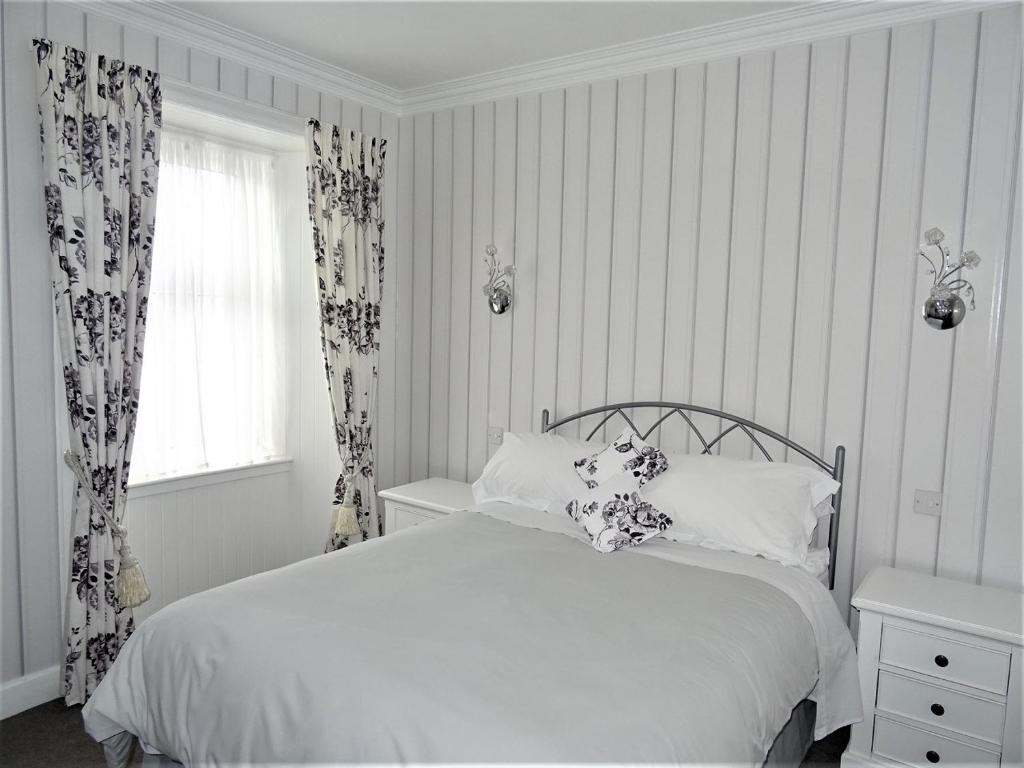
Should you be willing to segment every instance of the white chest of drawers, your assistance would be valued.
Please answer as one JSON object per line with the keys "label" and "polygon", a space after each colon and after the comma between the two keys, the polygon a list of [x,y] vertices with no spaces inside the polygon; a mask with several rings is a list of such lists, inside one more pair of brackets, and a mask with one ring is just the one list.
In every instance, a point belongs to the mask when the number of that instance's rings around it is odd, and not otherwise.
{"label": "white chest of drawers", "polygon": [[842,766],[1020,765],[1024,759],[1022,743],[1022,619],[1023,594],[887,568],[878,568],[862,583],[851,603],[861,612],[858,639],[859,671],[865,721],[854,726]]}
{"label": "white chest of drawers", "polygon": [[466,509],[474,505],[470,484],[442,478],[430,478],[379,492],[378,496],[385,500],[385,535],[450,513]]}

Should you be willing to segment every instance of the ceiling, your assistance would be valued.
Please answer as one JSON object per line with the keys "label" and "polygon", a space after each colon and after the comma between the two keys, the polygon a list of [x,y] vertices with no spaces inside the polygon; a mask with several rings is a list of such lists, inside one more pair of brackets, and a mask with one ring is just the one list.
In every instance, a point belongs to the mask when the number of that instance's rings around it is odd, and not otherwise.
{"label": "ceiling", "polygon": [[729,1],[651,2],[502,2],[329,2],[306,0],[240,0],[218,2],[178,0],[172,4],[402,91],[445,81],[752,16],[798,5],[794,2],[733,2]]}

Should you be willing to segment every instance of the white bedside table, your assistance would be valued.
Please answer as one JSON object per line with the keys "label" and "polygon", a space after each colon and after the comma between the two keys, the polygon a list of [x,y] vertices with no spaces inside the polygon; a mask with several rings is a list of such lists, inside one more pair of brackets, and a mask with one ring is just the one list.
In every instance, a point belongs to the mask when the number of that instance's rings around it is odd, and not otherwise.
{"label": "white bedside table", "polygon": [[378,492],[378,497],[385,499],[385,535],[407,527],[457,511],[467,509],[474,504],[471,486],[466,483],[440,478],[430,478]]}
{"label": "white bedside table", "polygon": [[858,654],[864,721],[853,726],[849,747],[842,760],[842,766],[961,765],[998,766],[1019,765],[1022,761],[1022,630],[1024,594],[884,567],[873,570],[856,592],[851,604],[860,611]]}

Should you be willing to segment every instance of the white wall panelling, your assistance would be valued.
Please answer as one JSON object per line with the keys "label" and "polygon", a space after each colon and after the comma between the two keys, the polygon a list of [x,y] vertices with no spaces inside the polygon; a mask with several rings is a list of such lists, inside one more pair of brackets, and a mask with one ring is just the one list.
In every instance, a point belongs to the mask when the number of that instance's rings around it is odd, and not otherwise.
{"label": "white wall panelling", "polygon": [[[1020,350],[1024,344],[1022,337],[1022,287],[1024,280],[1020,256],[1022,252],[1020,204],[1021,184],[1021,160],[1018,156],[1013,231],[1011,243],[1002,342],[1003,353],[1000,358],[997,401],[995,411],[995,429],[992,448],[992,473],[988,499],[1012,499],[1021,487],[1021,468],[1024,464],[1019,427],[1023,423],[1021,393],[1024,389],[1021,360],[1005,350]],[[1021,582],[1023,565],[1019,545],[1024,536],[1024,517],[1019,506],[989,503],[981,561],[983,583],[1012,589]]]}
{"label": "white wall panelling", "polygon": [[[566,95],[564,91],[552,91],[542,94],[540,101],[539,191],[537,198],[537,237],[535,249],[538,255],[535,277],[535,342],[533,346],[531,364],[533,375],[529,413],[537,427],[538,403],[554,403],[556,398],[558,360],[559,310],[561,279],[561,245],[563,213],[562,206],[565,148],[565,111]],[[539,254],[556,254],[557,258],[542,259]]]}
{"label": "white wall panelling", "polygon": [[[246,89],[246,68],[239,63],[228,60],[220,60],[218,70],[218,84],[217,89],[221,92],[241,99],[245,99]],[[308,116],[315,116],[311,110]]]}
{"label": "white wall panelling", "polygon": [[[562,157],[561,236],[557,245],[560,258],[559,291],[557,299],[557,367],[555,373],[555,412],[574,412],[579,410],[583,329],[583,305],[585,285],[587,217],[587,175],[590,140],[590,86],[578,85],[565,90],[564,103],[564,152]],[[470,443],[470,467],[476,466],[473,457],[476,448]],[[486,308],[481,308],[481,320],[487,320]]]}
{"label": "white wall panelling", "polygon": [[[516,132],[519,137],[515,159],[514,239],[504,256],[509,261],[514,261],[521,273],[515,282],[518,311],[510,314],[511,327],[510,340],[511,344],[510,371],[520,371],[520,375],[499,374],[502,386],[507,379],[510,388],[508,396],[509,418],[518,423],[530,424],[532,420],[531,398],[534,343],[537,338],[535,333],[537,278],[537,240],[540,131],[540,97],[536,93],[518,99]],[[551,253],[552,260],[557,259],[557,253]]]}
{"label": "white wall panelling", "polygon": [[429,428],[431,415],[431,385],[435,379],[431,372],[431,291],[424,290],[423,286],[432,285],[433,209],[433,115],[417,115],[414,124],[414,165],[412,178],[414,193],[412,213],[413,227],[412,258],[412,341],[411,370],[415,376],[411,393],[411,415],[408,429],[403,425],[397,428],[409,434],[411,475],[420,478],[428,476]]}
{"label": "white wall panelling", "polygon": [[[279,130],[301,132],[305,118],[316,116],[389,139],[386,211],[389,254],[398,252],[398,170],[402,165],[397,117],[352,100],[353,93],[279,57],[267,56],[261,66],[241,48],[242,59],[231,58],[207,35],[159,24],[127,5],[7,2],[2,5],[3,37],[5,188],[19,193],[4,195],[7,232],[2,287],[4,328],[0,398],[3,404],[3,654],[0,680],[11,681],[50,668],[61,660],[61,565],[58,552],[58,491],[67,476],[57,459],[56,420],[65,416],[56,405],[48,252],[44,242],[31,38],[43,36],[120,56],[162,72],[166,98]],[[293,309],[290,325],[297,337],[289,349],[292,397],[287,448],[294,460],[290,471],[132,499],[128,512],[134,547],[144,563],[155,598],[137,613],[140,618],[182,595],[322,551],[338,464],[323,376],[318,320],[304,199],[297,199],[292,218],[297,230],[288,234],[289,288]],[[394,361],[394,333],[384,338],[382,355]],[[389,440],[381,470],[387,478],[393,464]],[[391,295],[398,268],[388,268],[386,296]],[[289,167],[300,174],[305,161],[300,158]]]}
{"label": "white wall panelling", "polygon": [[[18,527],[15,491],[14,411],[12,393],[13,375],[11,353],[9,272],[11,245],[9,237],[6,205],[0,212],[0,318],[0,532],[0,602],[4,607],[0,620],[0,680],[7,680],[20,676],[22,667],[22,639],[20,625],[20,566],[18,560]],[[5,87],[6,57],[0,57],[0,113],[6,115]],[[5,119],[0,116],[0,168],[5,167],[6,151],[6,134]],[[0,172],[0,199],[6,199],[6,177]],[[0,38],[5,24],[4,14],[0,10]]]}
{"label": "white wall panelling", "polygon": [[[412,424],[413,402],[413,386],[412,375],[401,375],[401,370],[407,370],[412,359],[414,318],[413,285],[417,276],[413,266],[413,236],[415,221],[411,214],[415,191],[414,143],[414,124],[412,118],[402,117],[398,125],[398,209],[406,213],[393,224],[397,234],[394,264],[396,306],[392,369],[395,373],[394,400],[392,405],[382,398],[379,404],[379,413],[391,411],[393,415],[393,434],[389,442],[387,434],[382,433],[380,451],[382,470],[388,478],[388,457],[392,461],[390,472],[391,485],[401,484],[411,476],[413,439]],[[385,360],[390,355],[389,337],[385,337],[381,352]]]}
{"label": "white wall panelling", "polygon": [[[608,303],[611,289],[610,280],[614,177],[615,163],[608,161],[614,157],[615,133],[618,85],[615,81],[607,81],[590,86],[590,111],[586,223],[585,244],[586,266],[584,270],[582,316],[582,341],[579,371],[580,403],[604,403],[606,398],[607,344],[610,328]],[[501,325],[492,318],[492,325]]]}
{"label": "white wall panelling", "polygon": [[[665,293],[665,316],[663,372],[661,382],[661,400],[677,396],[685,402],[692,402],[694,333],[672,333],[673,328],[694,328],[696,323],[697,291],[697,245],[700,235],[701,175],[706,99],[706,73],[703,65],[688,65],[675,70],[675,90],[671,194]],[[689,447],[689,432],[683,424],[672,420],[660,430],[660,440],[666,445]]]}
{"label": "white wall panelling", "polygon": [[[489,386],[490,312],[483,302],[474,301],[475,293],[486,281],[486,269],[482,259],[484,248],[494,240],[493,220],[494,180],[494,134],[495,112],[493,103],[473,107],[473,151],[472,252],[462,257],[472,265],[469,298],[470,347],[468,372],[469,382],[469,395],[467,405],[467,479],[472,480],[479,476],[487,457],[487,428],[489,417]],[[453,254],[453,259],[459,259],[459,254]]]}
{"label": "white wall panelling", "polygon": [[428,434],[428,474],[434,476],[447,473],[448,464],[449,392],[449,359],[451,352],[452,239],[453,195],[453,111],[433,115],[432,187],[431,196],[433,213],[432,222],[432,243],[430,263],[432,289],[430,295],[432,305],[429,310],[429,342],[430,358],[429,373],[424,369],[424,380],[428,377],[429,395]]}
{"label": "white wall panelling", "polygon": [[[495,103],[494,138],[494,176],[492,238],[504,263],[515,262],[518,254],[516,237],[519,232],[519,192],[518,163],[520,130],[523,122],[519,114],[519,102],[514,99],[505,99]],[[515,313],[506,313],[503,318],[506,322],[490,322],[491,335],[489,351],[490,383],[488,402],[489,425],[503,425],[509,423],[511,405],[513,337]],[[523,200],[523,209],[527,211],[534,198]],[[527,143],[534,139],[535,135],[525,134]],[[528,372],[520,371],[520,377]]]}
{"label": "white wall panelling", "polygon": [[471,107],[460,107],[454,111],[452,141],[451,248],[451,310],[447,321],[451,336],[449,365],[451,373],[448,380],[448,404],[447,466],[453,479],[465,481],[467,477],[468,436],[469,432],[470,343],[474,318],[471,312],[474,294],[472,277],[473,269],[472,225],[473,199],[473,111]]}
{"label": "white wall panelling", "polygon": [[141,621],[162,607],[184,596],[290,562],[289,544],[294,537],[290,528],[300,511],[291,502],[289,472],[278,472],[239,482],[219,483],[171,493],[152,495],[130,500],[132,546],[145,568],[152,590],[152,599],[135,611],[136,620]]}
{"label": "white wall panelling", "polygon": [[[768,163],[770,140],[773,60],[770,52],[747,55],[740,60],[736,148],[736,178],[731,225],[731,245],[733,256],[730,264],[728,293],[735,303],[733,316],[728,324],[722,398],[725,409],[748,408],[754,399],[759,348],[756,336],[760,320],[762,279],[763,230],[761,226],[767,197]],[[731,445],[725,448],[743,458],[750,458],[753,446]]]}
{"label": "white wall panelling", "polygon": [[[487,458],[486,425],[535,430],[544,406],[561,415],[603,402],[651,397],[700,403],[750,416],[829,456],[840,441],[849,448],[837,598],[841,605],[871,565],[885,563],[1021,588],[1019,328],[1002,318],[1003,306],[1019,312],[1019,286],[1005,273],[1019,268],[1019,239],[1013,242],[1014,178],[1019,140],[1020,8],[1006,6],[961,13],[584,84],[401,118],[413,151],[411,192],[414,228],[399,228],[399,249],[413,252],[411,295],[411,343],[399,339],[394,371],[412,371],[411,414],[406,418],[402,379],[396,385],[394,432],[396,450],[410,434],[412,462],[395,461],[395,483],[437,474],[473,479]],[[915,250],[925,226],[943,226],[954,248],[974,248],[983,258],[973,275],[979,306],[954,333],[937,333],[918,317],[928,284]],[[479,293],[483,246],[493,238],[503,260],[517,263],[514,309],[504,316],[490,316]],[[914,488],[942,490],[945,501],[941,521],[912,513]],[[662,443],[685,448],[682,428],[665,425]],[[747,456],[750,449],[729,439],[722,452]]]}
{"label": "white wall panelling", "polygon": [[[978,286],[979,311],[971,324],[955,339],[950,393],[949,442],[943,473],[944,485],[948,490],[943,500],[943,515],[938,542],[938,573],[953,578],[976,578],[981,571],[988,509],[1013,500],[989,496],[996,382],[999,368],[1000,334],[1006,294],[1006,276],[1010,259],[1021,259],[1021,251],[1011,252],[1013,217],[1021,215],[1014,188],[1020,154],[1021,89],[1021,13],[1019,6],[983,14],[978,49],[972,138],[969,152],[963,241],[971,248],[990,256],[972,276]],[[1006,365],[1019,365],[1021,346],[1002,348]],[[1022,576],[1019,568],[1007,578]],[[1017,495],[1016,509],[1023,508]]]}
{"label": "white wall panelling", "polygon": [[[962,225],[968,165],[965,147],[969,146],[975,78],[979,17],[973,15],[940,20],[935,23],[931,41],[933,50],[932,63],[933,69],[928,95],[927,141],[922,189],[920,221],[923,228],[942,222],[956,222],[955,228],[949,226],[950,248],[956,253],[962,252],[964,246]],[[938,489],[942,487],[943,453],[931,450],[931,446],[944,444],[947,422],[933,416],[948,409],[949,388],[929,386],[935,378],[948,379],[951,375],[954,337],[935,333],[923,323],[913,322],[911,328],[908,392],[914,392],[914,408],[908,409],[903,464],[905,474],[918,477],[917,488]],[[912,514],[900,516],[897,522],[895,561],[897,565],[916,568],[933,566],[940,518]],[[921,271],[915,276],[913,292],[915,296],[925,294],[930,284],[929,276]],[[915,488],[904,485],[900,490],[900,508],[911,508]],[[972,324],[980,319],[973,315]]]}
{"label": "white wall panelling", "polygon": [[[835,285],[843,287],[833,291],[833,317],[842,319],[832,324],[829,365],[829,396],[826,403],[825,440],[841,435],[846,447],[846,477],[860,478],[864,443],[865,386],[871,335],[865,332],[874,315],[874,302],[864,298],[873,295],[875,258],[866,266],[863,250],[875,248],[880,209],[879,187],[882,171],[882,153],[886,122],[886,98],[891,34],[887,29],[855,36],[850,39],[847,81],[846,126],[844,130],[844,158],[872,158],[863,162],[843,162],[840,182],[835,261]],[[848,483],[844,491],[840,534],[845,551],[838,565],[840,584],[852,579],[855,550],[856,510],[861,508],[863,483]],[[774,363],[781,368],[784,361]]]}
{"label": "white wall panelling", "polygon": [[[4,108],[7,185],[6,205],[9,228],[9,305],[11,328],[11,378],[15,435],[15,507],[18,548],[17,600],[11,602],[5,589],[2,620],[19,628],[21,636],[20,665],[4,669],[4,675],[16,677],[48,668],[59,661],[61,626],[58,575],[57,456],[55,435],[53,345],[48,264],[38,255],[47,253],[42,236],[42,195],[21,193],[27,186],[38,190],[41,171],[35,145],[38,137],[31,38],[52,26],[53,32],[85,44],[84,14],[65,14],[39,3],[3,3]],[[5,519],[5,539],[10,530]]]}

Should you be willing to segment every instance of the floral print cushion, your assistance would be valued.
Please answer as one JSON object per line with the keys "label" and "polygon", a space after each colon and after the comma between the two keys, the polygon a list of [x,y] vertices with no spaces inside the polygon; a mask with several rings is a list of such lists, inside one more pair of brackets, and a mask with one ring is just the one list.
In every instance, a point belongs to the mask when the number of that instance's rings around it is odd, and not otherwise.
{"label": "floral print cushion", "polygon": [[663,532],[672,524],[672,520],[643,499],[636,487],[636,481],[629,475],[622,473],[619,477],[569,502],[566,507],[566,513],[586,531],[595,550],[606,553],[637,545]]}
{"label": "floral print cushion", "polygon": [[627,428],[608,446],[600,452],[577,460],[575,464],[576,472],[590,489],[596,488],[607,480],[624,472],[635,478],[639,488],[668,469],[668,460],[662,451],[649,445],[631,428]]}

